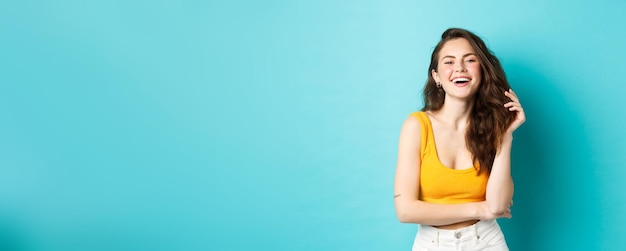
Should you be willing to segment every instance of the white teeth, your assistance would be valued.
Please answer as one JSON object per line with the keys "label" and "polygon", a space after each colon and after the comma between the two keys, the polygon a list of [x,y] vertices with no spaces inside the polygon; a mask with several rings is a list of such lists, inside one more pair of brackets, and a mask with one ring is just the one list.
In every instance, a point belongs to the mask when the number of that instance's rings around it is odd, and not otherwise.
{"label": "white teeth", "polygon": [[466,81],[466,82],[470,80],[467,78],[457,78],[452,81],[455,83],[457,83],[461,81]]}

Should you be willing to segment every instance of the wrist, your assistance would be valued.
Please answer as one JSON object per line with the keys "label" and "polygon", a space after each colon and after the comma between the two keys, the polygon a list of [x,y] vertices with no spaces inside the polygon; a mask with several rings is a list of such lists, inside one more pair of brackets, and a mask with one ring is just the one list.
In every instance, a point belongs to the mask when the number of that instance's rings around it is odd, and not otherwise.
{"label": "wrist", "polygon": [[504,133],[502,137],[502,142],[504,143],[508,142],[512,142],[513,140],[513,133],[508,131]]}

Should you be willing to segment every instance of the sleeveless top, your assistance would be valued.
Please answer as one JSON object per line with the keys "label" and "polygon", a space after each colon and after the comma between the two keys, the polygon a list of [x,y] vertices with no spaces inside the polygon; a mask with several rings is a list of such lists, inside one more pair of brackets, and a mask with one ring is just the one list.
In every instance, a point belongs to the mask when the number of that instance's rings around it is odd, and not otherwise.
{"label": "sleeveless top", "polygon": [[477,202],[485,200],[486,188],[489,176],[486,170],[481,171],[477,162],[473,167],[461,170],[449,168],[443,165],[439,159],[435,143],[431,122],[425,112],[415,112],[410,115],[417,118],[420,123],[421,129],[421,163],[419,181],[419,199],[426,202],[445,204],[453,204],[469,202]]}

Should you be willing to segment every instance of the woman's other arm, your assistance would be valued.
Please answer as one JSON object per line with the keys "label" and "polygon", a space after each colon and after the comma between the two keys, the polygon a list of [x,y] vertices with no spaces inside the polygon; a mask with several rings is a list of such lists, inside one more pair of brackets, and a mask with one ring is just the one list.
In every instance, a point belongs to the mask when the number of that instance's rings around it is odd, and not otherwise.
{"label": "woman's other arm", "polygon": [[486,189],[486,202],[491,213],[496,214],[500,214],[509,209],[511,205],[514,189],[513,178],[512,180],[511,173],[510,156],[512,144],[512,135],[505,135],[501,147],[494,160],[491,172]]}
{"label": "woman's other arm", "polygon": [[496,154],[487,187],[486,196],[486,201],[492,214],[498,214],[508,210],[512,203],[512,199],[514,190],[514,186],[511,174],[511,153],[513,137],[512,135],[515,130],[525,122],[525,114],[517,96],[512,90],[505,91],[505,95],[511,99],[511,102],[507,103],[503,106],[512,112],[516,112],[516,117],[507,130],[501,143],[501,148]]}

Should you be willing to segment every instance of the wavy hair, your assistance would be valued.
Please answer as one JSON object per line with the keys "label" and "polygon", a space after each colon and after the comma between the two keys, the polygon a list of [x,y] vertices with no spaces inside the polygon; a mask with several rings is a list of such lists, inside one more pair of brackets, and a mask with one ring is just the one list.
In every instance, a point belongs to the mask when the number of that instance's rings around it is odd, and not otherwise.
{"label": "wavy hair", "polygon": [[479,59],[482,78],[478,91],[475,95],[469,118],[469,124],[466,134],[466,143],[474,162],[479,164],[479,168],[484,167],[490,173],[496,153],[500,148],[504,133],[515,118],[515,113],[509,111],[502,106],[511,100],[503,94],[510,87],[500,62],[486,46],[481,38],[469,31],[457,28],[450,28],[443,33],[440,41],[436,46],[432,54],[428,74],[428,78],[423,91],[424,106],[422,111],[436,111],[442,108],[445,100],[445,92],[442,88],[438,88],[432,76],[431,71],[437,71],[439,60],[439,54],[445,43],[451,40],[462,38],[467,40],[475,51],[476,55]]}

